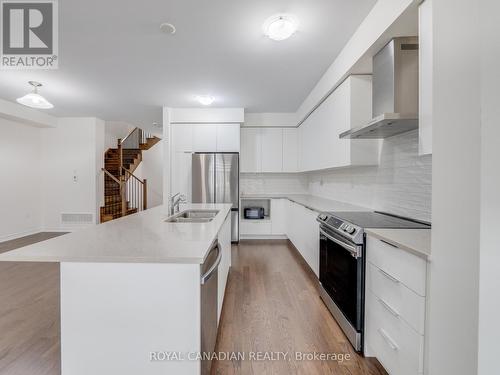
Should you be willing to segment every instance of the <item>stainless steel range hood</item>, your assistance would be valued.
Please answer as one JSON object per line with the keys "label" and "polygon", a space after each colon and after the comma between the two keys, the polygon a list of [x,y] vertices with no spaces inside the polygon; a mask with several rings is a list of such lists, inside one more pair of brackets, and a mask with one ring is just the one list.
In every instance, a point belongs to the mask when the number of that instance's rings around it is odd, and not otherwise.
{"label": "stainless steel range hood", "polygon": [[363,126],[342,133],[339,137],[347,139],[375,139],[386,138],[418,128],[418,37],[399,37],[393,39],[380,51],[373,58],[373,65],[372,108],[373,119]]}

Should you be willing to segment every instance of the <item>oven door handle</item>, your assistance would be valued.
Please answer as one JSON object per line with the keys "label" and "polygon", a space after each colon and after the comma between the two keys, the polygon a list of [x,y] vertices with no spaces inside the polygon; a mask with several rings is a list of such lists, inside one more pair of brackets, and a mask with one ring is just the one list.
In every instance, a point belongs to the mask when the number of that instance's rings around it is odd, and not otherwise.
{"label": "oven door handle", "polygon": [[362,255],[359,254],[359,247],[351,245],[348,244],[330,235],[322,229],[320,227],[320,233],[330,240],[341,246],[345,249],[349,251],[353,257],[358,258]]}

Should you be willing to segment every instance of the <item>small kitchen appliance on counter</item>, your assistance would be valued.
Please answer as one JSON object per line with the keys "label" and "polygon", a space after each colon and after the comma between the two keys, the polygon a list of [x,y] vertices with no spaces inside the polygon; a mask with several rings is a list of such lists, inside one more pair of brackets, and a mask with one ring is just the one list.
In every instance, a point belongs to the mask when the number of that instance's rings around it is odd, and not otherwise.
{"label": "small kitchen appliance on counter", "polygon": [[247,219],[251,219],[260,220],[265,218],[265,211],[263,207],[247,207],[245,208],[244,209],[244,218]]}

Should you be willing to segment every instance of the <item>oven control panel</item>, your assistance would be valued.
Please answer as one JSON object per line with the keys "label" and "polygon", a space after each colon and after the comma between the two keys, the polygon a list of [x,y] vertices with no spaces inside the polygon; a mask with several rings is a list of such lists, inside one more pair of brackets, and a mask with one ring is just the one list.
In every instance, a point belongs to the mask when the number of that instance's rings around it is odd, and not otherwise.
{"label": "oven control panel", "polygon": [[352,238],[359,237],[359,233],[363,231],[358,227],[350,223],[340,219],[327,213],[320,213],[317,219],[319,222],[324,224],[330,228],[343,235]]}

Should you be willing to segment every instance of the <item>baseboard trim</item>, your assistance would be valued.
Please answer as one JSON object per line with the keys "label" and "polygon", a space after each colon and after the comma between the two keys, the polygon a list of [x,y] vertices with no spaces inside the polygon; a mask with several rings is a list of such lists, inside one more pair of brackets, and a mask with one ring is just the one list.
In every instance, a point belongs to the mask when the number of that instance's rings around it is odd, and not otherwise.
{"label": "baseboard trim", "polygon": [[282,239],[287,239],[289,238],[285,235],[258,235],[244,234],[246,235],[240,234],[240,240],[260,240],[260,239],[264,240],[268,240],[277,239],[277,240]]}

